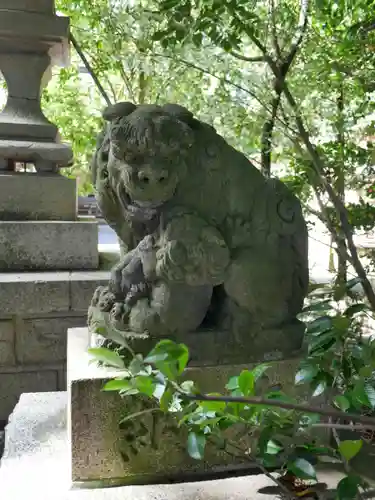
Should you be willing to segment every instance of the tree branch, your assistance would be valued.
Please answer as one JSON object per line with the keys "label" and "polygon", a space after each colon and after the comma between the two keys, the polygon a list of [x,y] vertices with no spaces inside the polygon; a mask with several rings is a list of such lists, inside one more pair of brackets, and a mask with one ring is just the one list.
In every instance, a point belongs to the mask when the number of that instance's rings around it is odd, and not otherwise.
{"label": "tree branch", "polygon": [[157,53],[153,53],[154,56],[159,57],[167,58],[172,60],[183,64],[191,68],[201,72],[210,76],[218,80],[228,84],[246,93],[255,99],[261,106],[266,108],[266,106],[258,97],[255,93],[248,89],[230,80],[225,77],[222,77],[213,73],[208,70],[186,60],[181,58],[178,58],[164,54]]}
{"label": "tree branch", "polygon": [[[235,458],[241,458],[246,460],[257,467],[267,477],[278,486],[279,490],[283,492],[285,497],[292,500],[297,498],[277,477],[273,476],[268,469],[250,453],[250,454],[243,450],[231,440],[226,440],[224,451],[229,455]],[[241,453],[240,456],[235,454],[228,449],[228,443],[232,449],[233,448]],[[212,440],[215,444],[214,440]]]}
{"label": "tree branch", "polygon": [[275,123],[275,121],[281,98],[281,90],[275,88],[275,95],[271,102],[271,114],[268,119],[264,123],[262,128],[261,141],[261,171],[265,177],[269,178],[271,174],[272,152],[272,140]]}
{"label": "tree branch", "polygon": [[81,59],[88,72],[92,78],[97,88],[109,107],[112,104],[107,94],[94,71],[89,62],[82,51],[72,32],[70,32],[69,36],[69,40],[70,40],[74,48]]}
{"label": "tree branch", "polygon": [[252,28],[244,23],[238,16],[234,9],[230,9],[233,16],[246,34],[249,38],[260,51],[263,55],[265,63],[266,61],[270,65],[274,65],[275,63],[271,56],[268,54],[267,47],[256,37]]}
{"label": "tree branch", "polygon": [[[271,108],[265,103],[252,91],[232,81],[225,77],[220,76],[210,71],[182,58],[172,56],[155,52],[151,54],[156,57],[160,57],[170,59],[176,62],[184,65],[208,75],[220,81],[240,90],[249,95],[257,101],[268,113],[272,114]],[[287,123],[277,116],[276,115],[276,119],[288,130],[293,134],[296,135],[297,131],[294,129]],[[292,136],[285,133],[289,137],[292,141]]]}
{"label": "tree branch", "polygon": [[252,398],[233,396],[213,396],[202,394],[193,395],[180,392],[180,396],[184,399],[191,401],[206,401],[232,403],[237,403],[249,405],[266,406],[276,407],[288,410],[297,411],[303,413],[309,413],[322,415],[339,419],[344,419],[363,424],[366,428],[371,427],[375,427],[375,418],[362,415],[348,413],[326,408],[290,403],[274,399],[264,399],[260,397],[252,397]]}
{"label": "tree branch", "polygon": [[238,59],[243,61],[250,62],[265,62],[265,60],[264,56],[260,56],[248,57],[241,54],[233,50],[229,52],[229,54]]}
{"label": "tree branch", "polygon": [[362,432],[369,430],[375,429],[375,427],[370,425],[362,426],[364,425],[347,424],[343,424],[331,422],[328,422],[324,423],[316,423],[311,425],[311,427],[316,428],[330,428],[335,429],[348,430]]}
{"label": "tree branch", "polygon": [[309,4],[309,0],[301,0],[301,3],[299,19],[295,35],[291,45],[290,51],[283,61],[283,65],[286,65],[288,69],[292,63],[303,40],[303,37],[306,30],[307,25]]}
{"label": "tree branch", "polygon": [[117,94],[113,85],[110,79],[107,75],[105,75],[105,79],[111,91],[114,103],[115,102],[117,102]]}
{"label": "tree branch", "polygon": [[[344,83],[342,78],[340,78],[339,89],[339,95],[336,102],[337,108],[337,114],[338,114],[336,122],[337,136],[337,140],[339,147],[341,164],[337,166],[337,170],[335,182],[335,189],[342,203],[345,205],[345,176],[343,171],[345,159],[344,151],[345,145],[345,138],[343,122],[344,104]],[[345,284],[347,280],[347,258],[343,257],[346,252],[346,245],[345,236],[342,231],[337,232],[338,240],[337,244],[342,250],[339,254],[337,274],[337,284],[340,285]]]}
{"label": "tree branch", "polygon": [[136,102],[136,97],[133,90],[130,80],[127,75],[123,66],[122,61],[119,61],[119,70],[121,77],[123,80],[129,95],[129,97],[135,104]]}
{"label": "tree branch", "polygon": [[140,104],[144,104],[146,99],[147,82],[146,78],[145,73],[142,69],[139,73],[139,94],[138,103]]}
{"label": "tree branch", "polygon": [[347,216],[347,211],[343,203],[330,184],[324,176],[325,164],[316,150],[315,146],[311,142],[309,134],[305,127],[297,104],[286,83],[287,82],[283,82],[283,88],[284,94],[289,104],[293,110],[296,123],[300,136],[312,161],[312,164],[322,186],[326,191],[333,205],[339,216],[343,232],[347,241],[348,249],[351,257],[351,261],[357,274],[360,279],[367,298],[373,310],[375,311],[375,293],[363,267],[360,261],[353,238],[353,232]]}
{"label": "tree branch", "polygon": [[[274,96],[271,103],[271,113],[269,117],[263,125],[261,141],[262,147],[262,164],[261,171],[266,177],[270,177],[271,172],[272,154],[272,138],[275,125],[275,121],[280,103],[283,90],[283,85],[286,80],[287,75],[303,39],[307,24],[309,2],[306,0],[301,0],[300,14],[297,29],[288,54],[282,59],[280,47],[278,43],[275,22],[273,18],[273,41],[277,57],[276,63],[268,54],[267,49],[257,38],[254,34],[252,29],[246,27],[243,23],[242,26],[246,33],[256,46],[260,49],[274,74],[275,78],[273,84]],[[271,0],[272,12],[274,15],[274,2]]]}
{"label": "tree branch", "polygon": [[271,7],[271,11],[270,15],[272,27],[272,40],[276,55],[278,59],[282,59],[282,54],[280,46],[278,41],[276,25],[275,12],[275,4],[274,0],[270,0]]}

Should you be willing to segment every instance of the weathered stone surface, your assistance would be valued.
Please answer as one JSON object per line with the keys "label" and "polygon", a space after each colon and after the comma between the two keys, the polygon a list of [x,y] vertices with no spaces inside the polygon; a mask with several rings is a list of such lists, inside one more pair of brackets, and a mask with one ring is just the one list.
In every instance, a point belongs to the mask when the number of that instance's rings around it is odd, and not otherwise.
{"label": "weathered stone surface", "polygon": [[0,373],[0,420],[6,420],[16,404],[21,394],[28,392],[34,392],[38,391],[42,392],[47,391],[55,391],[57,388],[57,371],[26,372],[10,373]]}
{"label": "weathered stone surface", "polygon": [[33,270],[42,270],[55,269],[59,270],[70,269],[96,269],[98,265],[98,234],[96,222],[35,221],[18,221],[14,222],[0,221],[0,271]]}
{"label": "weathered stone surface", "polygon": [[254,357],[278,350],[283,356],[283,344],[293,344],[295,349],[301,348],[304,326],[295,319],[302,307],[308,286],[307,230],[299,201],[279,179],[266,179],[248,159],[228,145],[212,127],[196,119],[187,109],[174,104],[136,106],[130,103],[119,103],[107,108],[103,114],[108,123],[98,138],[96,151],[92,165],[99,206],[104,217],[115,230],[126,253],[113,269],[108,287],[95,292],[89,316],[90,324],[94,330],[99,312],[108,316],[118,330],[140,333],[148,332],[152,338],[175,335],[185,339],[189,346],[190,332],[197,332],[204,340],[203,329],[215,331],[221,341],[254,347]]}
{"label": "weathered stone surface", "polygon": [[[184,430],[177,430],[175,421],[170,417],[159,418],[156,427],[150,414],[129,423],[125,430],[120,430],[119,421],[124,415],[138,411],[145,407],[143,402],[136,398],[121,399],[118,394],[105,392],[101,390],[106,379],[111,378],[116,372],[89,365],[87,352],[89,337],[88,329],[72,329],[68,334],[68,386],[70,410],[69,432],[71,433],[72,453],[72,475],[74,481],[111,480],[121,480],[130,484],[159,480],[163,481],[167,477],[181,476],[191,473],[209,471],[216,467],[236,467],[242,463],[212,447],[208,447],[205,463],[192,460],[186,453],[186,434]],[[249,364],[225,365],[189,369],[186,375],[189,379],[195,380],[203,392],[208,391],[222,390],[230,377],[239,374],[243,368],[249,368]],[[273,364],[270,386],[278,385],[287,390],[293,388],[294,376],[299,359],[278,361]]]}
{"label": "weathered stone surface", "polygon": [[4,9],[15,10],[21,10],[33,12],[38,12],[45,13],[50,15],[54,14],[55,9],[54,6],[54,0],[1,0],[0,8]]}
{"label": "weathered stone surface", "polygon": [[29,40],[29,48],[35,49],[35,45],[32,45],[33,42],[40,40],[40,45],[44,44],[55,45],[59,41],[61,42],[68,37],[69,21],[68,17],[45,15],[44,13],[18,10],[4,9],[0,3],[0,35],[2,38],[9,37],[13,37],[13,43],[18,45],[23,48],[22,39],[25,41],[25,45],[27,48],[26,41]]}
{"label": "weathered stone surface", "polygon": [[66,360],[67,338],[67,329],[75,327],[82,327],[86,325],[87,320],[85,316],[79,317],[60,317],[54,318],[19,320],[17,325],[16,352],[18,362],[22,364],[34,364],[53,363]]}
{"label": "weathered stone surface", "polygon": [[[101,483],[97,484],[98,489],[72,489],[69,468],[66,463],[70,446],[66,430],[67,398],[66,393],[40,393],[38,394],[23,394],[12,415],[6,430],[5,450],[0,469],[0,482],[2,490],[6,492],[6,500],[48,500],[52,499],[65,500],[226,500],[276,500],[279,496],[273,491],[267,492],[261,489],[271,486],[272,482],[263,475],[190,483],[149,485],[103,488]],[[329,487],[334,487],[343,476],[342,471],[318,471],[318,479],[328,483]]]}
{"label": "weathered stone surface", "polygon": [[0,318],[9,316],[20,315],[26,317],[32,315],[37,317],[48,313],[63,312],[76,311],[74,315],[82,311],[82,316],[86,316],[87,309],[91,299],[93,286],[100,284],[104,285],[108,278],[110,273],[101,271],[73,272],[64,271],[62,272],[35,272],[13,273],[0,273]]}
{"label": "weathered stone surface", "polygon": [[60,391],[66,391],[67,389],[67,374],[66,365],[65,368],[58,371],[57,375],[58,377],[58,384],[57,389]]}
{"label": "weathered stone surface", "polygon": [[0,273],[0,301],[1,305],[0,314],[2,317],[18,315],[40,315],[53,312],[57,312],[68,311],[70,305],[69,272],[45,272],[43,273]]}
{"label": "weathered stone surface", "polygon": [[[30,162],[35,164],[37,170],[43,172],[54,171],[49,164],[64,166],[68,165],[72,158],[72,150],[68,145],[59,143],[38,141],[24,140],[13,141],[9,139],[0,139],[0,156],[3,158],[10,158],[22,162]],[[3,127],[4,131],[9,136],[12,129],[18,138],[23,138],[28,133],[32,134],[36,127],[43,138],[45,132],[39,125],[34,128],[30,123],[30,128],[14,119],[9,117],[8,122],[9,128]]]}
{"label": "weathered stone surface", "polygon": [[7,321],[0,321],[0,371],[2,366],[6,365],[7,366],[15,364],[15,340],[14,323],[9,320]]}
{"label": "weathered stone surface", "polygon": [[92,296],[96,288],[101,285],[105,285],[109,277],[109,273],[105,271],[77,272],[72,272],[70,278],[70,293],[71,299],[70,306],[71,310],[77,311],[81,311],[85,314],[87,314],[87,310],[90,304]]}
{"label": "weathered stone surface", "polygon": [[7,173],[0,176],[0,220],[61,220],[72,221],[76,220],[77,209],[76,190],[76,181],[59,175],[46,175],[40,176],[33,173]]}

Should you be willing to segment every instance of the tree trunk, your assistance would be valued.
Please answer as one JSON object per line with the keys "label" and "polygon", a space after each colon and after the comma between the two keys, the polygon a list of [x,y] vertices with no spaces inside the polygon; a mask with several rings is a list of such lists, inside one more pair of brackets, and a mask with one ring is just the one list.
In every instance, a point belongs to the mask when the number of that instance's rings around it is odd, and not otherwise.
{"label": "tree trunk", "polygon": [[[337,132],[337,140],[340,151],[340,160],[337,166],[337,173],[335,183],[336,192],[343,205],[345,205],[345,177],[344,170],[345,166],[344,164],[345,160],[344,155],[345,140],[343,123],[344,97],[343,80],[340,83],[340,92],[337,101],[337,109],[338,115],[336,124]],[[340,286],[345,284],[347,280],[347,258],[346,260],[347,249],[345,235],[340,227],[337,233],[338,239],[337,246],[338,244],[338,263],[336,280],[336,284]]]}

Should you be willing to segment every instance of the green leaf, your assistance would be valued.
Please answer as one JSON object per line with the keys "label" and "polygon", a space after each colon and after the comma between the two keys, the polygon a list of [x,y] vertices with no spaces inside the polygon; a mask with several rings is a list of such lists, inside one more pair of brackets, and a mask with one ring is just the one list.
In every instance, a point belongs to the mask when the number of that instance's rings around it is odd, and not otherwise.
{"label": "green leaf", "polygon": [[187,381],[182,382],[181,387],[182,391],[188,393],[193,393],[196,391],[194,382],[190,380],[185,380]]}
{"label": "green leaf", "polygon": [[297,477],[303,479],[316,479],[316,473],[315,469],[312,464],[303,458],[297,458],[292,460],[287,463],[287,469],[291,472]]}
{"label": "green leaf", "polygon": [[309,348],[309,353],[312,354],[316,351],[321,350],[327,350],[331,347],[336,343],[336,339],[335,332],[333,331],[326,331],[328,332],[324,333],[318,337],[314,338],[314,340],[310,343]]}
{"label": "green leaf", "polygon": [[120,345],[120,346],[128,348],[129,344],[124,337],[123,333],[115,328],[109,321],[106,317],[105,321],[106,329],[106,333],[104,336]]}
{"label": "green leaf", "polygon": [[273,440],[269,440],[266,447],[266,453],[272,455],[277,455],[279,452],[283,450],[283,447],[279,444]]}
{"label": "green leaf", "polygon": [[344,315],[350,317],[354,316],[356,314],[364,311],[369,309],[367,305],[363,303],[358,303],[350,306],[345,310]]}
{"label": "green leaf", "polygon": [[338,315],[332,319],[332,324],[335,329],[338,333],[342,333],[347,331],[347,330],[350,325],[350,319],[347,317],[339,315]]}
{"label": "green leaf", "polygon": [[339,395],[334,398],[334,404],[341,410],[345,412],[345,411],[349,409],[350,405],[350,403],[348,399],[344,396],[343,395]]}
{"label": "green leaf", "polygon": [[145,362],[153,364],[166,376],[173,379],[184,371],[188,362],[189,356],[189,352],[187,346],[184,344],[178,344],[170,340],[161,340],[148,355],[145,360]]}
{"label": "green leaf", "polygon": [[371,406],[371,407],[375,409],[375,387],[370,383],[365,383],[364,388],[365,393]]}
{"label": "green leaf", "polygon": [[350,292],[352,288],[361,283],[362,280],[359,278],[355,278],[346,282],[343,286],[339,286],[335,288],[334,293],[334,297],[336,301],[341,301],[344,297],[348,295],[348,292]]}
{"label": "green leaf", "polygon": [[346,441],[341,441],[339,447],[339,451],[343,458],[348,461],[350,460],[357,455],[362,447],[363,443],[361,440],[344,440]]}
{"label": "green leaf", "polygon": [[261,431],[258,439],[258,443],[257,444],[260,455],[264,455],[267,451],[267,446],[274,431],[271,427],[264,427]]}
{"label": "green leaf", "polygon": [[312,397],[316,397],[324,393],[327,387],[327,381],[324,379],[317,381],[315,387],[313,391]]}
{"label": "green leaf", "polygon": [[297,372],[295,376],[295,384],[301,384],[309,382],[311,382],[313,379],[317,374],[319,370],[319,369],[317,365],[306,365]]}
{"label": "green leaf", "polygon": [[115,379],[107,382],[104,386],[102,390],[105,391],[118,391],[123,390],[125,391],[133,388],[131,381],[124,379]]}
{"label": "green leaf", "polygon": [[187,445],[188,452],[191,457],[197,460],[202,460],[204,457],[204,453],[206,442],[206,437],[202,434],[198,434],[194,432],[190,432],[188,436],[188,440]]}
{"label": "green leaf", "polygon": [[251,371],[247,370],[243,370],[240,375],[238,379],[238,385],[244,396],[252,395],[254,393],[255,381],[254,375]]}
{"label": "green leaf", "polygon": [[96,360],[101,362],[109,366],[117,368],[125,368],[124,361],[119,355],[119,354],[109,349],[102,347],[97,348],[92,348],[88,349],[88,353],[93,356]]}
{"label": "green leaf", "polygon": [[354,403],[358,404],[356,406],[364,405],[365,406],[371,407],[371,405],[368,399],[367,393],[365,387],[365,382],[362,378],[356,382],[351,394],[353,403]]}
{"label": "green leaf", "polygon": [[231,391],[235,390],[239,388],[239,377],[237,376],[233,376],[235,377],[231,377],[225,387],[227,390]]}
{"label": "green leaf", "polygon": [[[199,406],[205,411],[220,412],[224,411],[227,405],[227,403],[220,401],[202,401]],[[210,396],[221,396],[221,394],[215,394],[211,393]]]}
{"label": "green leaf", "polygon": [[165,390],[160,400],[160,407],[163,412],[168,412],[168,410],[173,399],[173,396],[174,394],[170,388],[166,390]]}
{"label": "green leaf", "polygon": [[354,287],[362,282],[362,279],[358,277],[352,279],[347,281],[346,286],[347,290],[351,290]]}
{"label": "green leaf", "polygon": [[307,324],[307,328],[306,332],[315,335],[320,334],[329,330],[332,328],[332,318],[328,316],[322,316]]}
{"label": "green leaf", "polygon": [[272,365],[264,363],[262,364],[255,366],[252,371],[254,378],[255,382],[261,378],[264,374],[271,366]]}
{"label": "green leaf", "polygon": [[348,476],[341,479],[337,486],[337,500],[353,500],[357,498],[358,492],[358,486],[360,486],[362,482],[361,477],[353,475]]}
{"label": "green leaf", "polygon": [[152,377],[146,376],[137,376],[135,379],[135,386],[138,390],[141,393],[147,395],[145,396],[151,397],[154,393],[156,387],[155,382]]}
{"label": "green leaf", "polygon": [[330,303],[331,303],[331,299],[326,299],[321,301],[312,303],[307,306],[303,308],[302,313],[315,312],[325,312],[331,308]]}
{"label": "green leaf", "polygon": [[360,368],[359,373],[360,376],[366,378],[371,377],[373,373],[373,368],[370,366],[364,366]]}
{"label": "green leaf", "polygon": [[152,37],[154,41],[159,41],[163,39],[166,35],[167,34],[163,31],[156,31],[153,35]]}
{"label": "green leaf", "polygon": [[128,368],[132,375],[136,375],[140,372],[141,372],[144,367],[144,364],[142,355],[138,354],[132,359],[132,360],[130,363]]}

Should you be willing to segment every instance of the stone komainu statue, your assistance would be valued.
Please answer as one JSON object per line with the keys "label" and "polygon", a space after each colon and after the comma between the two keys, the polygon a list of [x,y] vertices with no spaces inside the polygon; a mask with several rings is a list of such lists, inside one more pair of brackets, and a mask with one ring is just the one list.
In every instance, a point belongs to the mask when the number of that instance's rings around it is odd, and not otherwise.
{"label": "stone komainu statue", "polygon": [[198,120],[185,108],[174,104],[138,106],[123,102],[107,108],[103,115],[107,122],[97,141],[97,147],[92,163],[92,173],[99,206],[105,219],[118,235],[123,251],[122,258],[113,270],[108,287],[101,287],[95,292],[91,308],[106,313],[119,330],[148,334],[152,337],[180,335],[204,327],[230,331],[237,337],[250,336],[263,330],[275,330],[297,323],[296,316],[301,310],[308,286],[307,230],[299,201],[278,179],[267,180],[244,155],[234,149],[210,126]]}

